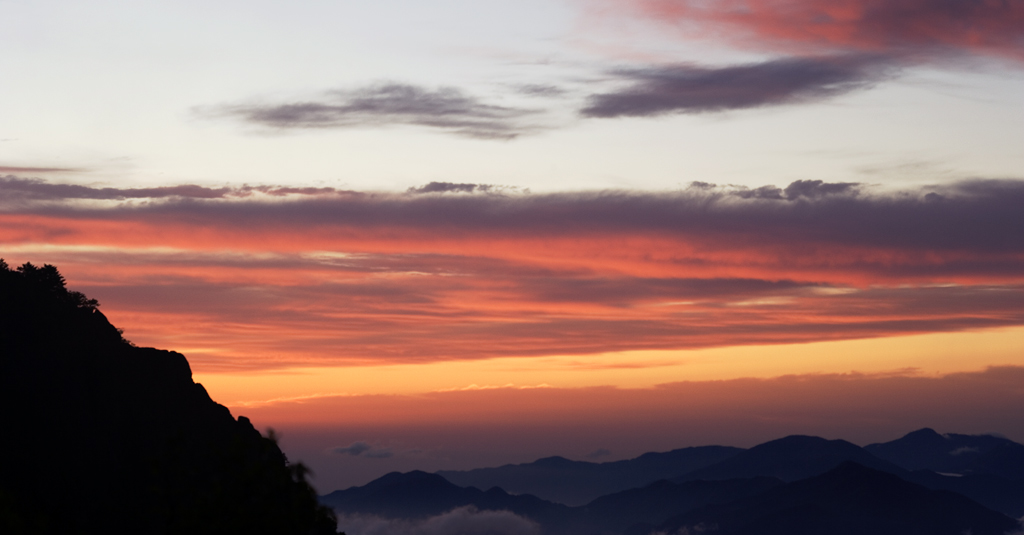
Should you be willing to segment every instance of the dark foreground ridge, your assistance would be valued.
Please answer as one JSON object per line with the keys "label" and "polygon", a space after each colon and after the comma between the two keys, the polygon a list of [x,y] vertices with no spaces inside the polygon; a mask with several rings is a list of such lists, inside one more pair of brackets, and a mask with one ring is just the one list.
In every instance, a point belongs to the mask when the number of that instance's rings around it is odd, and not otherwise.
{"label": "dark foreground ridge", "polygon": [[233,418],[228,409],[212,401],[202,386],[192,381],[189,364],[180,353],[132,346],[98,310],[96,301],[69,290],[55,267],[26,264],[14,270],[0,259],[0,426],[0,534],[258,534],[335,535],[337,527],[331,511],[319,505],[301,465],[290,465],[273,439],[263,437],[245,417]]}

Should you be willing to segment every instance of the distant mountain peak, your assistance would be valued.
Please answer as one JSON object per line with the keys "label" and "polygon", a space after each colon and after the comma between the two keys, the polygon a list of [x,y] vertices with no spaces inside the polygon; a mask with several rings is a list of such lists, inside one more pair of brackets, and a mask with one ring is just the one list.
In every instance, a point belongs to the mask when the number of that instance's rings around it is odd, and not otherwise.
{"label": "distant mountain peak", "polygon": [[382,485],[389,485],[411,481],[430,480],[448,482],[444,478],[434,474],[418,470],[414,470],[409,472],[400,472],[396,471],[390,472],[371,482],[371,484]]}
{"label": "distant mountain peak", "polygon": [[904,439],[921,440],[938,440],[936,439],[946,440],[950,439],[948,435],[941,434],[931,428],[926,427],[909,433],[903,437]]}
{"label": "distant mountain peak", "polygon": [[443,471],[437,472],[456,485],[483,488],[498,486],[516,495],[531,494],[540,498],[568,505],[583,505],[602,495],[646,485],[658,480],[672,478],[736,455],[742,449],[720,446],[703,446],[679,449],[668,452],[649,452],[633,459],[598,463],[572,460],[559,456],[541,458],[531,463],[515,464],[464,471]]}
{"label": "distant mountain peak", "polygon": [[724,535],[782,535],[904,535],[908,533],[926,533],[930,535],[959,535],[966,533],[1001,535],[1019,525],[1014,519],[986,508],[962,496],[950,492],[936,491],[908,482],[895,475],[866,467],[853,461],[842,463],[825,473],[777,487],[755,496],[724,504],[705,507],[669,520],[649,533],[685,533],[702,532],[702,527],[715,526],[715,532]]}
{"label": "distant mountain peak", "polygon": [[810,435],[790,435],[763,443],[754,448],[777,444],[789,446],[804,444],[815,445],[828,443],[837,444],[835,443],[853,444],[847,441],[840,439],[827,439],[822,437]]}
{"label": "distant mountain peak", "polygon": [[1006,438],[991,435],[939,434],[928,428],[913,432],[893,441],[867,445],[865,449],[877,456],[909,470],[929,470],[940,473],[973,474],[987,474],[1015,480],[1024,478],[1024,446]]}
{"label": "distant mountain peak", "polygon": [[581,461],[574,461],[561,456],[551,456],[538,459],[532,463],[539,466],[551,467],[566,466],[575,464]]}
{"label": "distant mountain peak", "polygon": [[879,458],[850,442],[843,440],[831,440],[819,437],[803,435],[791,435],[755,446],[728,459],[677,478],[676,481],[699,479],[709,479],[716,480],[762,476],[776,477],[785,481],[792,481],[814,476],[830,470],[847,461],[853,461],[872,468],[889,472],[902,472],[901,468]]}

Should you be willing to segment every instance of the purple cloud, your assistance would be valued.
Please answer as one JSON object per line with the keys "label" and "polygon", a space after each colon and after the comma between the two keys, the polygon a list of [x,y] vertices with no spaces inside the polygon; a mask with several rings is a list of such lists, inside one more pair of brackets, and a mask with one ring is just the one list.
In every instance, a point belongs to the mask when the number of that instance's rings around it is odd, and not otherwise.
{"label": "purple cloud", "polygon": [[820,100],[867,87],[887,77],[893,70],[890,60],[880,56],[850,56],[785,58],[745,65],[722,67],[679,66],[621,71],[615,74],[632,84],[622,90],[592,95],[580,114],[590,118],[647,117],[676,113],[702,113],[780,105]]}

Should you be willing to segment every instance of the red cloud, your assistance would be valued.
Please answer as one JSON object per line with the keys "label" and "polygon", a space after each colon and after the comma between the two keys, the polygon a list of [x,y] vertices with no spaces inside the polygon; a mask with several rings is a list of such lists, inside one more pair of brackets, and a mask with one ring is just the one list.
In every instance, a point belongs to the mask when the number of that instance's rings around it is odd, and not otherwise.
{"label": "red cloud", "polygon": [[626,0],[626,5],[652,18],[681,25],[693,36],[722,36],[760,48],[772,43],[804,52],[818,52],[820,48],[854,49],[865,51],[893,51],[902,52],[956,50],[987,53],[1024,58],[1024,1],[1018,0],[713,0]]}

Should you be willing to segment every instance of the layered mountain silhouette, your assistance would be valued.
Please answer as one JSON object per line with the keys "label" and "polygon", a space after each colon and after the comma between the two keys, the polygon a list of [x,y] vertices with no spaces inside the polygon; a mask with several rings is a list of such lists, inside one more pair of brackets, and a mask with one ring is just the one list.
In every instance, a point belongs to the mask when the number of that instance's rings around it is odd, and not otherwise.
{"label": "layered mountain silhouette", "polygon": [[894,475],[865,467],[853,462],[846,462],[824,474],[787,484],[758,495],[723,505],[708,506],[672,519],[660,525],[654,532],[669,533],[713,533],[720,535],[932,535],[1002,535],[1020,526],[1018,522],[955,493],[931,490],[905,481]]}
{"label": "layered mountain silhouette", "polygon": [[[785,481],[794,481],[823,473],[847,461],[892,474],[931,489],[954,491],[970,498],[985,506],[1016,518],[1024,516],[1024,480],[1014,478],[1016,467],[1024,458],[1024,447],[1007,439],[989,436],[955,435],[940,435],[929,429],[922,429],[892,442],[871,445],[863,448],[842,440],[826,440],[818,437],[790,436],[756,446],[720,463],[690,473],[674,480],[741,478],[760,476],[777,477]],[[988,458],[985,472],[961,474],[949,473],[950,463],[935,453],[936,446],[930,437],[921,446],[921,455],[915,455],[914,451],[921,438],[932,436],[948,442],[946,456],[967,444],[993,445],[988,449],[979,446],[978,451],[994,451],[999,453]],[[871,452],[896,452],[881,459]]]}
{"label": "layered mountain silhouette", "polygon": [[781,480],[770,477],[753,477],[755,478],[712,481],[699,480],[676,483],[665,480],[658,481],[642,488],[624,491],[601,497],[580,508],[579,533],[620,533],[637,530],[639,526],[655,524],[703,506],[728,503],[757,495],[783,484]]}
{"label": "layered mountain silhouette", "polygon": [[[632,460],[601,464],[570,461],[559,457],[541,459],[533,463],[461,472],[390,474],[365,486],[332,493],[321,500],[344,515],[369,514],[387,518],[422,519],[468,505],[478,510],[510,511],[538,523],[547,535],[647,535],[657,533],[788,534],[960,534],[1003,533],[1016,528],[1024,507],[1024,481],[998,475],[1000,464],[987,463],[989,473],[949,474],[932,468],[949,468],[944,459],[924,463],[932,446],[926,446],[920,458],[913,455],[913,438],[933,434],[957,447],[979,447],[970,444],[992,444],[1009,453],[999,457],[1013,475],[1015,443],[998,437],[938,434],[924,429],[882,446],[891,445],[905,457],[889,456],[899,463],[883,459],[849,442],[809,436],[789,436],[747,449],[690,448],[661,454],[650,453]],[[684,474],[600,496],[583,505],[569,506],[527,495],[511,495],[495,483],[505,478],[521,485],[528,483],[545,494],[579,496],[571,491],[598,482],[638,481],[658,475],[649,460],[664,461],[662,476],[674,473],[684,462],[706,464],[709,453],[723,457]],[[454,484],[471,475],[489,491]],[[903,463],[902,458],[915,460],[916,464]],[[693,462],[695,451],[704,457]]]}
{"label": "layered mountain silhouette", "polygon": [[538,523],[546,533],[562,535],[581,535],[621,533],[636,525],[649,526],[708,504],[718,504],[756,495],[782,484],[780,480],[772,478],[753,478],[748,480],[696,481],[679,484],[663,480],[644,487],[604,496],[584,506],[572,507],[547,501],[530,495],[512,495],[497,486],[485,491],[472,487],[458,487],[439,475],[414,471],[407,473],[390,473],[361,487],[336,491],[321,497],[321,502],[344,515],[373,515],[391,519],[418,520],[440,515],[453,509],[469,506],[481,511],[510,511]]}
{"label": "layered mountain silhouette", "polygon": [[677,479],[681,480],[746,478],[758,476],[770,476],[786,481],[793,481],[821,474],[849,460],[874,469],[901,474],[904,470],[893,464],[878,458],[858,446],[843,440],[828,440],[818,437],[794,435],[761,444],[716,464],[693,471]]}
{"label": "layered mountain silhouette", "polygon": [[603,496],[583,506],[569,507],[526,495],[512,495],[496,487],[485,492],[475,487],[458,487],[438,475],[423,472],[391,473],[362,487],[334,492],[320,499],[343,515],[373,515],[390,519],[423,520],[466,506],[482,511],[510,511],[537,523],[547,535],[649,535],[661,533],[708,533],[764,535],[882,535],[943,534],[1002,535],[1019,527],[1019,521],[954,492],[928,489],[891,474],[845,460],[825,473],[787,483],[772,477],[721,480],[659,481],[647,486]]}
{"label": "layered mountain silhouette", "polygon": [[472,487],[460,487],[451,483],[441,476],[420,471],[390,473],[362,487],[336,491],[321,498],[321,502],[340,510],[398,518],[422,518],[436,515],[461,506],[472,505],[481,510],[508,510],[535,518],[545,519],[559,517],[571,509],[567,506],[551,502],[529,495],[512,495],[497,487],[485,491]]}
{"label": "layered mountain silhouette", "polygon": [[935,472],[962,475],[991,475],[1011,479],[1024,479],[1024,446],[1007,439],[990,435],[940,434],[930,428],[923,428],[891,442],[867,445],[864,449],[875,456],[909,470],[930,470]]}
{"label": "layered mountain silhouette", "polygon": [[913,472],[902,476],[907,480],[934,489],[950,490],[969,497],[988,507],[1017,518],[1024,516],[1024,446],[1004,438],[988,435],[940,434],[931,429],[926,428],[908,434],[894,441],[866,446],[864,450]]}
{"label": "layered mountain silhouette", "polygon": [[245,417],[233,418],[228,409],[212,401],[202,386],[192,381],[190,366],[182,354],[132,346],[97,308],[97,302],[67,288],[56,267],[26,264],[14,270],[0,259],[0,423],[0,532],[7,534],[277,534],[316,535],[337,533],[332,511],[319,505],[301,465],[290,465],[274,440],[262,436]]}
{"label": "layered mountain silhouette", "polygon": [[462,471],[442,471],[438,473],[457,485],[483,488],[500,487],[514,493],[529,494],[549,500],[570,505],[583,505],[602,495],[642,486],[659,480],[689,473],[697,469],[723,461],[743,451],[739,448],[719,446],[707,446],[679,449],[662,453],[647,453],[634,459],[601,463],[574,461],[561,457],[548,457],[529,463]]}
{"label": "layered mountain silhouette", "polygon": [[418,471],[404,473],[392,472],[364,486],[336,491],[321,497],[321,502],[345,514],[369,514],[388,518],[419,519],[435,516],[459,507],[472,506],[479,510],[508,510],[553,528],[560,528],[571,523],[575,515],[570,507],[544,500],[531,495],[512,495],[495,486],[486,492],[474,487],[461,487],[453,484],[439,475]]}

